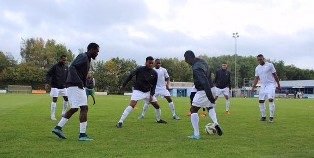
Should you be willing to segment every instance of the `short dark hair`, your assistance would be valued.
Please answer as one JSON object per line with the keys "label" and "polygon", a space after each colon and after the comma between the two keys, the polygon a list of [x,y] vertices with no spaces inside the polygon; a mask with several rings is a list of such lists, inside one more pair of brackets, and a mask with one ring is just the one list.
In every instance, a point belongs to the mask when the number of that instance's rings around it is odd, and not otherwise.
{"label": "short dark hair", "polygon": [[193,51],[189,50],[187,50],[184,55],[184,57],[189,58],[195,58],[195,55]]}
{"label": "short dark hair", "polygon": [[68,57],[64,54],[60,56],[60,59],[66,57],[64,58]]}
{"label": "short dark hair", "polygon": [[146,62],[149,60],[153,60],[155,59],[151,56],[147,56],[149,57],[146,57]]}
{"label": "short dark hair", "polygon": [[261,54],[260,54],[258,55],[256,56],[258,57],[262,57],[263,58],[265,57]]}
{"label": "short dark hair", "polygon": [[160,62],[160,60],[161,59],[157,58],[156,57],[155,62],[159,60]]}
{"label": "short dark hair", "polygon": [[92,49],[96,49],[99,48],[99,45],[95,43],[90,43],[87,48],[87,52],[88,51]]}

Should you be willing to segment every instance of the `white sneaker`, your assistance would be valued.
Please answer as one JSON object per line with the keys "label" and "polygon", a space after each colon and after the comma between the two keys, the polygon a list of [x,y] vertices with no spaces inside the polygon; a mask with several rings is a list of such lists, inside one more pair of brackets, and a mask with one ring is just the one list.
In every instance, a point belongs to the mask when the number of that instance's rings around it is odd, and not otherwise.
{"label": "white sneaker", "polygon": [[51,120],[56,121],[57,120],[55,116],[51,116]]}

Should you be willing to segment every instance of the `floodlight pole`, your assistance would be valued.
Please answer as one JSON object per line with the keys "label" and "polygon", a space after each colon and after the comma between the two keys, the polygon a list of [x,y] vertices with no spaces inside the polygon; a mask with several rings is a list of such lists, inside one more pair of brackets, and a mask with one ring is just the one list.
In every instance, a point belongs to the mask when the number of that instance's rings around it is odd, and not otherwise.
{"label": "floodlight pole", "polygon": [[237,56],[237,39],[239,36],[238,32],[234,33],[233,32],[233,37],[235,40],[235,68],[234,72],[235,70],[234,80],[235,84],[235,88],[239,87],[238,86],[237,81],[237,58],[236,60]]}

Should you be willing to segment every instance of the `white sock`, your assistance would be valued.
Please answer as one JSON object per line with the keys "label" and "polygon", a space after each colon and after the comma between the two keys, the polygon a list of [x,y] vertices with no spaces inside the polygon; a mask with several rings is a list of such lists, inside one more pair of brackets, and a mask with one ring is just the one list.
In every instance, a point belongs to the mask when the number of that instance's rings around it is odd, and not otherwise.
{"label": "white sock", "polygon": [[55,117],[56,105],[55,101],[54,103],[53,101],[51,104],[51,117]]}
{"label": "white sock", "polygon": [[160,121],[161,119],[161,109],[159,108],[160,109],[156,109],[156,115],[157,121]]}
{"label": "white sock", "polygon": [[192,113],[191,116],[191,120],[192,126],[194,130],[194,136],[199,136],[200,135],[199,132],[199,118],[198,113]]}
{"label": "white sock", "polygon": [[218,121],[216,115],[215,108],[212,108],[208,111],[209,115],[209,116],[215,125],[218,125]]}
{"label": "white sock", "polygon": [[65,115],[68,105],[68,101],[64,101],[63,104],[62,116],[64,113]]}
{"label": "white sock", "polygon": [[63,127],[67,122],[69,120],[63,117],[62,118],[58,124],[57,126]]}
{"label": "white sock", "polygon": [[80,133],[86,133],[87,122],[81,122],[80,125]]}
{"label": "white sock", "polygon": [[266,107],[265,103],[260,103],[260,110],[262,117],[266,117]]}
{"label": "white sock", "polygon": [[270,113],[270,117],[274,117],[275,107],[275,103],[273,102],[269,102]]}
{"label": "white sock", "polygon": [[119,122],[123,123],[124,121],[132,110],[133,110],[132,106],[128,106],[124,111],[119,121]]}
{"label": "white sock", "polygon": [[171,111],[174,117],[176,115],[175,110],[174,103],[172,102],[170,102],[169,105]]}
{"label": "white sock", "polygon": [[150,103],[145,102],[144,106],[143,107],[142,116],[145,116],[150,104]]}
{"label": "white sock", "polygon": [[229,111],[230,109],[230,100],[228,100],[230,99],[226,100],[226,111]]}

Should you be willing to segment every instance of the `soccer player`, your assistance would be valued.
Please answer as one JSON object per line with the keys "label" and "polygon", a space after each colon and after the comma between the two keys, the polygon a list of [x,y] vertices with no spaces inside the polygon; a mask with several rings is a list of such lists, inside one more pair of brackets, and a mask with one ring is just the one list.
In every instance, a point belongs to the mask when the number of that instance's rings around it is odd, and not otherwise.
{"label": "soccer player", "polygon": [[227,64],[223,62],[222,67],[220,70],[216,71],[215,80],[214,78],[214,83],[216,87],[216,93],[215,100],[216,98],[216,103],[217,105],[217,100],[218,98],[221,94],[224,95],[224,96],[226,100],[226,114],[229,115],[230,115],[230,106],[229,93],[231,89],[231,74],[227,69]]}
{"label": "soccer player", "polygon": [[62,115],[64,115],[67,109],[68,105],[68,101],[66,85],[66,80],[68,72],[68,66],[66,65],[67,61],[67,56],[65,55],[61,55],[59,59],[59,62],[51,67],[48,71],[46,75],[46,82],[45,87],[46,91],[49,87],[49,83],[51,87],[50,96],[52,97],[51,110],[51,120],[57,121],[55,120],[57,120],[55,116],[56,107],[58,98],[59,96],[63,96],[64,102],[63,101],[63,106]]}
{"label": "soccer player", "polygon": [[259,79],[261,84],[260,88],[259,97],[259,101],[260,109],[262,117],[259,121],[266,121],[266,111],[265,100],[268,99],[269,101],[269,107],[270,113],[269,122],[272,123],[274,122],[274,118],[275,106],[274,100],[275,96],[276,84],[277,82],[277,87],[279,90],[281,89],[278,77],[275,68],[273,64],[265,61],[264,57],[261,53],[257,56],[257,60],[259,64],[256,68],[255,71],[255,78],[253,86],[251,90],[251,93],[253,93]]}
{"label": "soccer player", "polygon": [[69,101],[71,105],[71,109],[67,111],[58,124],[51,132],[55,134],[62,139],[66,139],[65,135],[63,134],[62,129],[74,113],[76,113],[80,108],[80,114],[79,118],[80,122],[80,130],[79,141],[90,141],[94,139],[89,138],[86,133],[88,108],[87,99],[86,93],[84,89],[86,86],[86,81],[88,72],[90,65],[91,59],[95,59],[97,57],[99,50],[99,45],[95,43],[90,43],[87,48],[87,52],[78,55],[69,68],[69,71],[66,82],[68,89],[68,93]]}
{"label": "soccer player", "polygon": [[128,82],[136,75],[136,79],[134,89],[132,93],[130,105],[126,107],[117,125],[117,128],[122,128],[123,123],[129,114],[134,108],[139,100],[144,100],[147,102],[149,102],[155,107],[156,111],[157,123],[167,123],[167,122],[161,119],[161,110],[155,96],[155,92],[158,76],[157,72],[153,69],[154,65],[154,58],[150,56],[146,58],[146,61],[145,66],[142,66],[138,68],[129,75],[125,82],[121,85],[120,90],[123,92]]}
{"label": "soccer player", "polygon": [[[155,62],[155,66],[154,70],[157,72],[158,76],[158,78],[155,92],[155,96],[156,98],[159,96],[165,97],[169,104],[170,109],[172,113],[173,119],[178,120],[180,120],[180,117],[176,115],[175,111],[175,107],[170,94],[168,90],[169,90],[170,82],[170,78],[168,73],[166,69],[162,67],[161,66],[161,61],[160,59],[156,59]],[[145,102],[141,116],[140,115],[139,119],[143,119],[150,104],[149,102]]]}
{"label": "soccer player", "polygon": [[199,120],[198,111],[201,107],[205,108],[209,107],[209,115],[213,121],[218,134],[220,137],[223,133],[221,128],[218,123],[215,110],[215,99],[213,95],[214,90],[215,91],[211,77],[211,73],[209,69],[208,64],[202,59],[196,58],[194,54],[191,50],[189,50],[184,53],[185,60],[188,64],[192,66],[193,74],[193,78],[195,87],[197,90],[192,102],[191,113],[191,120],[192,126],[194,130],[194,134],[190,136],[189,137],[189,138],[198,140],[199,138],[200,140],[199,125]]}
{"label": "soccer player", "polygon": [[94,91],[95,84],[95,80],[92,75],[92,72],[89,72],[87,76],[86,85],[86,91],[87,99],[90,94],[92,98],[95,105],[95,96],[94,98],[95,90]]}

